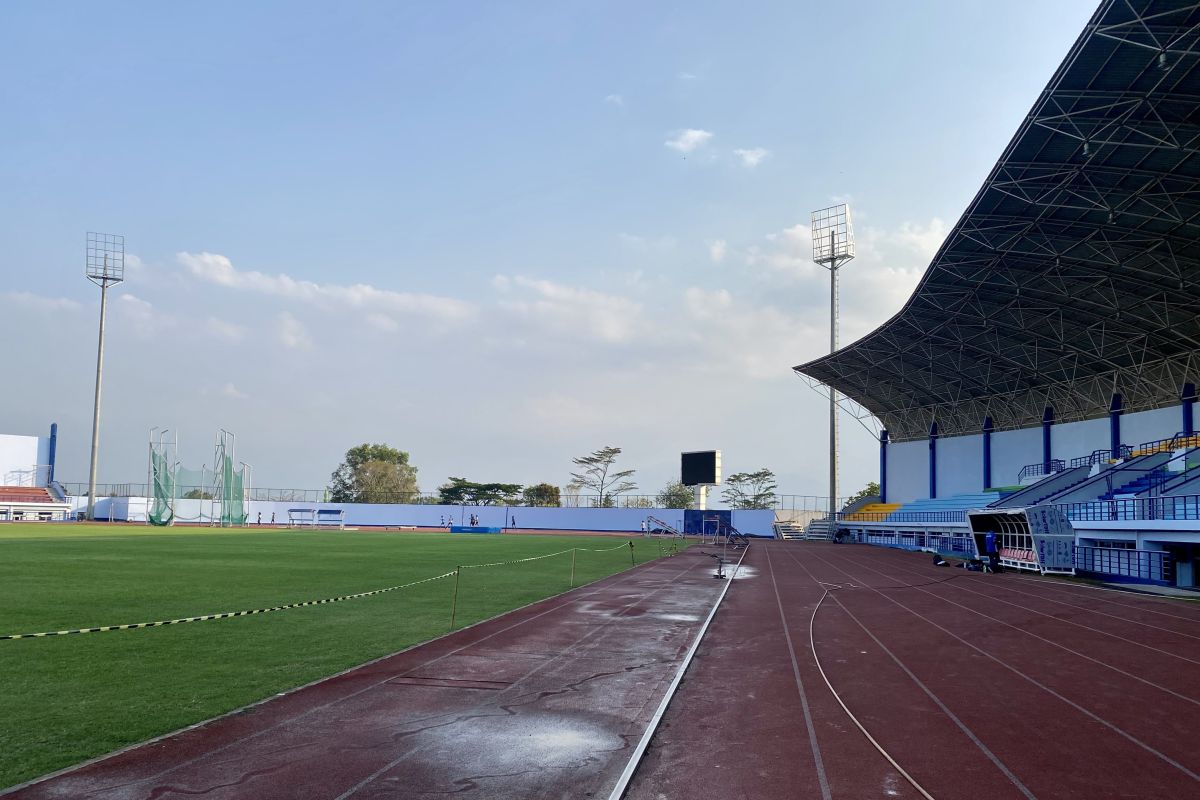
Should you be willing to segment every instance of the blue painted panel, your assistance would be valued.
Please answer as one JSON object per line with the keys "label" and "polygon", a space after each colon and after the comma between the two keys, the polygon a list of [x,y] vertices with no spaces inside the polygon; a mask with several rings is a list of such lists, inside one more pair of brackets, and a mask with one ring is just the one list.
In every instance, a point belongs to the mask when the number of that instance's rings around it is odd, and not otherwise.
{"label": "blue painted panel", "polygon": [[689,535],[713,535],[719,526],[733,526],[732,519],[732,511],[726,510],[686,510],[684,514],[684,525],[682,530]]}

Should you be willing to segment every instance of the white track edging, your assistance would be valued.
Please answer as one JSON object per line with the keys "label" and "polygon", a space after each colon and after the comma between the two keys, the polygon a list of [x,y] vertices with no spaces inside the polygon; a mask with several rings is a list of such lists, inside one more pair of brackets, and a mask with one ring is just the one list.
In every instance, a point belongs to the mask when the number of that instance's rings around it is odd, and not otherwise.
{"label": "white track edging", "polygon": [[609,800],[621,800],[660,722],[707,631],[734,579],[745,555],[750,550],[747,545],[729,577],[710,613],[701,627],[694,642],[688,651],[665,695],[649,722],[643,735],[634,749],[626,766],[609,796]]}

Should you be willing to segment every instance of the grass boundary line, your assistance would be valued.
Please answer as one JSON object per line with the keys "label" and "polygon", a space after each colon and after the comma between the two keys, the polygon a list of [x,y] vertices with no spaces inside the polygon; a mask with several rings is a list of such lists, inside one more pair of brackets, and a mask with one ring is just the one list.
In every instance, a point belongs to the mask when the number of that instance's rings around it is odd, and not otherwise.
{"label": "grass boundary line", "polygon": [[0,641],[51,637],[115,631],[134,630],[257,615],[358,599],[395,591],[455,576],[458,571],[462,569],[504,566],[533,561],[566,554],[578,550],[589,552],[611,552],[628,547],[632,549],[633,544],[631,540],[616,547],[600,549],[590,548],[574,548],[554,553],[508,561],[482,564],[462,565],[449,572],[399,585],[347,595],[292,603],[263,608],[207,614],[173,619],[38,632],[0,635]]}

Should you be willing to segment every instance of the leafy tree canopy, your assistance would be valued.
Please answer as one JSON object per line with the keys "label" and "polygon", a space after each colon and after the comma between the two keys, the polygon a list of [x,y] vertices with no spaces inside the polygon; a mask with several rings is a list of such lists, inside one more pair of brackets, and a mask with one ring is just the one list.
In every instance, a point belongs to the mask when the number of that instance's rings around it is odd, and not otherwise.
{"label": "leafy tree canopy", "polygon": [[524,488],[523,501],[525,506],[558,507],[561,502],[559,487],[548,483],[541,483]]}
{"label": "leafy tree canopy", "polygon": [[768,509],[774,507],[776,485],[774,472],[764,467],[754,472],[735,473],[726,478],[722,494],[723,499],[732,509]]}
{"label": "leafy tree canopy", "polygon": [[666,485],[657,495],[656,499],[658,507],[676,509],[690,509],[694,502],[694,491],[680,482],[676,481]]}
{"label": "leafy tree canopy", "polygon": [[476,483],[460,477],[451,477],[448,482],[438,488],[439,502],[448,505],[510,505],[518,503],[522,488],[520,484],[492,483]]}
{"label": "leafy tree canopy", "polygon": [[572,480],[571,485],[594,492],[598,498],[595,504],[604,507],[615,507],[615,495],[635,490],[637,486],[631,479],[636,471],[632,469],[617,471],[614,467],[617,456],[621,454],[622,448],[607,446],[588,455],[571,459],[580,471],[571,473]]}
{"label": "leafy tree canopy", "polygon": [[409,463],[409,454],[381,443],[371,444],[365,443],[348,450],[343,461],[332,474],[329,489],[330,502],[362,502],[367,503],[410,502],[420,494],[416,479],[417,468]]}

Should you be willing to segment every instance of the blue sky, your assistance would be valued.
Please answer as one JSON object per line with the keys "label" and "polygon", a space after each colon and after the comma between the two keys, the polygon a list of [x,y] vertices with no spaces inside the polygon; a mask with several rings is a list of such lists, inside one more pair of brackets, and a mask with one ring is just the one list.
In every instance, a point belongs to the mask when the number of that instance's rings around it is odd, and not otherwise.
{"label": "blue sky", "polygon": [[[378,439],[411,451],[426,490],[453,474],[479,480],[566,483],[570,457],[607,444],[622,446],[644,489],[655,492],[676,472],[679,450],[720,447],[727,471],[772,467],[784,492],[821,494],[824,480],[822,401],[789,370],[827,347],[826,277],[806,259],[808,212],[840,199],[852,202],[862,252],[845,274],[842,342],[862,336],[897,310],[1094,9],[1091,2],[777,3],[7,3],[0,11],[0,231],[3,235],[0,336],[22,344],[10,369],[27,376],[0,395],[0,430],[26,434],[62,425],[64,478],[86,480],[97,292],[80,275],[85,230],[124,232],[131,256],[128,279],[113,294],[101,480],[136,480],[145,473],[144,432],[153,424],[181,429],[186,462],[210,460],[212,430],[235,429],[260,486],[322,486],[348,445]],[[876,445],[851,421],[843,431],[843,484],[852,490],[876,475]]]}

